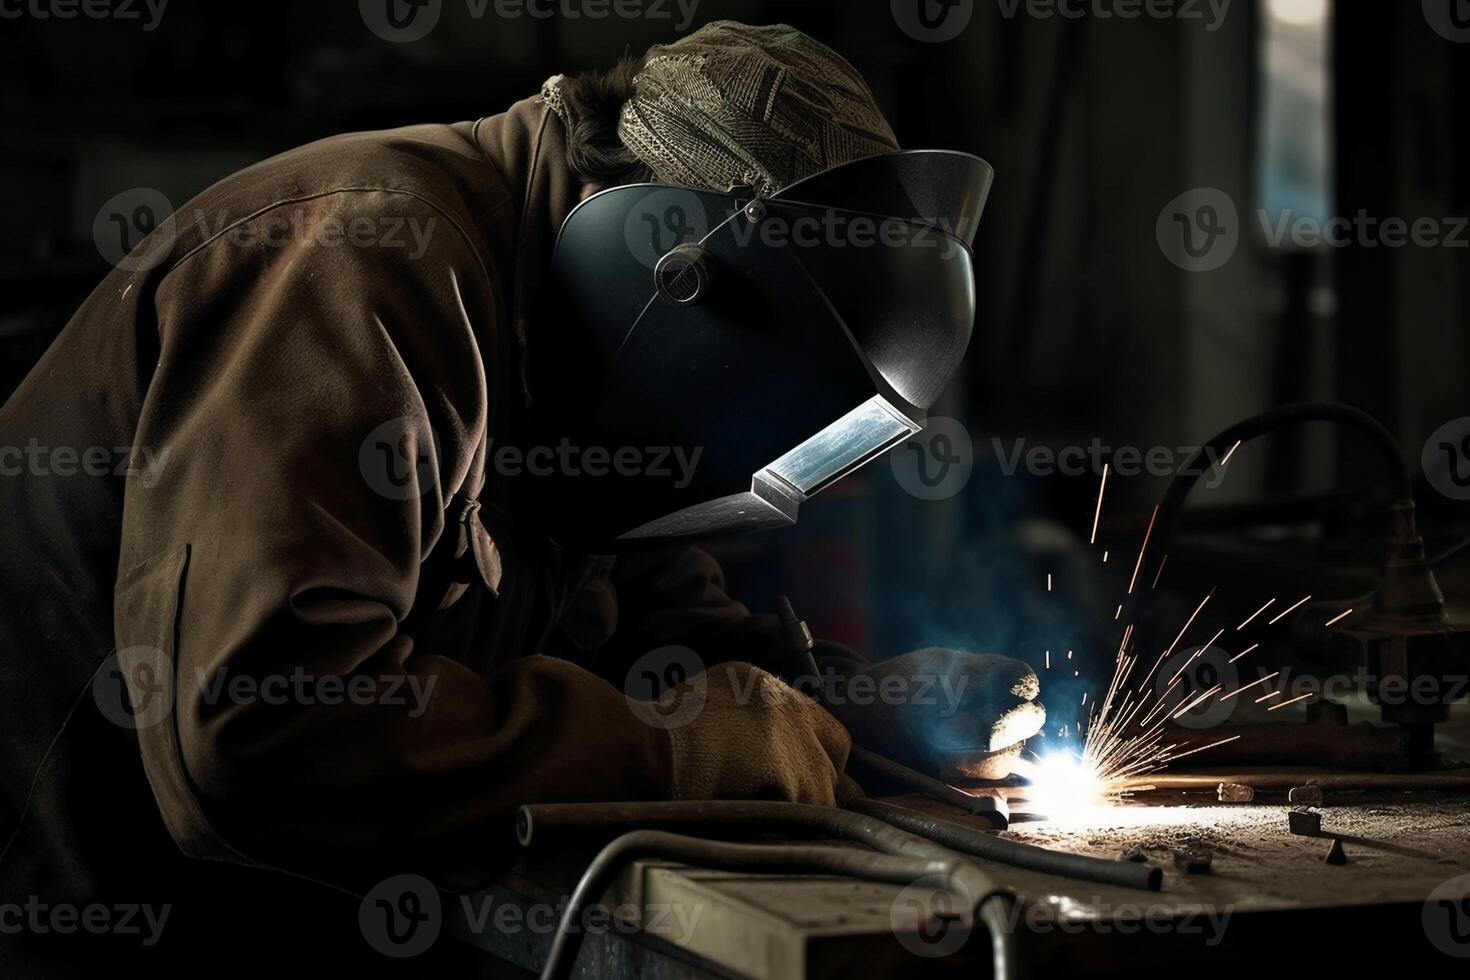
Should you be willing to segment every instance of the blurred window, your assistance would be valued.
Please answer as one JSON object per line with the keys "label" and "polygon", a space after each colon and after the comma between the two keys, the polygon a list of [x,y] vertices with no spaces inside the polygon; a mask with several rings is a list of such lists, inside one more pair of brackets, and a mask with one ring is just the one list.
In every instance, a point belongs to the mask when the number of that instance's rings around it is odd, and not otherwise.
{"label": "blurred window", "polygon": [[1277,221],[1287,215],[1325,220],[1331,217],[1334,197],[1331,143],[1331,99],[1329,42],[1332,12],[1332,0],[1258,0],[1261,8],[1261,137],[1259,141],[1258,205]]}

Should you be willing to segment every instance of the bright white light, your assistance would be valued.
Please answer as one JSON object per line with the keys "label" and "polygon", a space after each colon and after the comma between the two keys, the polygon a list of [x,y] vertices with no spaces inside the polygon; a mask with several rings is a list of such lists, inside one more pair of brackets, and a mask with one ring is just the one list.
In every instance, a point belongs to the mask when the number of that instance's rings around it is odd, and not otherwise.
{"label": "bright white light", "polygon": [[1074,753],[1065,751],[1053,751],[1033,762],[1024,760],[1015,770],[1029,782],[1025,792],[1027,803],[1026,810],[1054,820],[1067,820],[1107,804],[1109,800],[1106,783],[1100,779],[1095,767]]}
{"label": "bright white light", "polygon": [[1269,0],[1269,11],[1272,17],[1281,22],[1296,26],[1318,25],[1326,20],[1328,8],[1328,0]]}

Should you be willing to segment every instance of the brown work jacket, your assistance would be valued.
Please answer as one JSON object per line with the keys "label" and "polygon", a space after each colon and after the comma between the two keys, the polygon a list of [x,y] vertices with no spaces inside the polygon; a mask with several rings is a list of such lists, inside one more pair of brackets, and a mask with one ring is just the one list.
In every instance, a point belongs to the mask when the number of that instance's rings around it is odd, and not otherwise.
{"label": "brown work jacket", "polygon": [[[679,641],[715,658],[763,659],[775,631],[724,593],[718,566],[697,550],[614,561],[566,554],[522,517],[518,485],[487,472],[487,444],[512,440],[528,409],[527,358],[577,356],[537,348],[535,309],[556,235],[581,189],[566,167],[563,124],[537,98],[490,119],[339,136],[282,154],[225,179],[180,209],[102,282],[0,412],[0,445],[35,449],[0,479],[0,678],[0,897],[38,895],[54,901],[215,899],[212,882],[240,867],[272,868],[362,891],[391,872],[422,873],[445,885],[472,887],[503,868],[516,852],[508,818],[523,802],[665,798],[672,792],[668,734],[631,710],[618,675],[638,653]],[[162,884],[187,878],[192,894]]]}

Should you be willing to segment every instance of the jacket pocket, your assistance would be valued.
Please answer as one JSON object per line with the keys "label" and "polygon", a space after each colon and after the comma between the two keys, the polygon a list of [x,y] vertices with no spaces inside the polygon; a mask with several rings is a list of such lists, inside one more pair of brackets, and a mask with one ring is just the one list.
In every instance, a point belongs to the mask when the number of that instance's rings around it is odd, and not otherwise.
{"label": "jacket pocket", "polygon": [[183,852],[191,857],[243,861],[247,859],[224,843],[208,822],[188,777],[179,741],[177,717],[178,672],[177,653],[180,606],[189,557],[188,544],[152,557],[122,573],[115,588],[114,615],[117,667],[130,702],[128,727],[135,730],[147,778],[168,831]]}

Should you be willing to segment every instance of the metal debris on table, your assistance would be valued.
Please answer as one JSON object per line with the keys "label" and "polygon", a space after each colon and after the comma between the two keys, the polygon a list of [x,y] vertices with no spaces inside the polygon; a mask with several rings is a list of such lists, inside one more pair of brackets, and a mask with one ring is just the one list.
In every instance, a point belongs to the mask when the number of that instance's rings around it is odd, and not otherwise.
{"label": "metal debris on table", "polygon": [[1308,808],[1302,807],[1288,811],[1288,826],[1291,834],[1303,836],[1320,836],[1322,832],[1322,814],[1318,811]]}
{"label": "metal debris on table", "polygon": [[1288,797],[1288,802],[1294,805],[1309,806],[1320,806],[1323,801],[1323,793],[1321,787],[1314,785],[1305,785],[1291,788]]}
{"label": "metal debris on table", "polygon": [[1238,803],[1244,803],[1253,802],[1255,790],[1250,786],[1238,783],[1231,783],[1221,782],[1216,790],[1219,802]]}
{"label": "metal debris on table", "polygon": [[1212,852],[1201,850],[1182,850],[1173,852],[1173,859],[1177,868],[1186,874],[1193,875],[1209,874],[1212,870],[1213,856]]}

